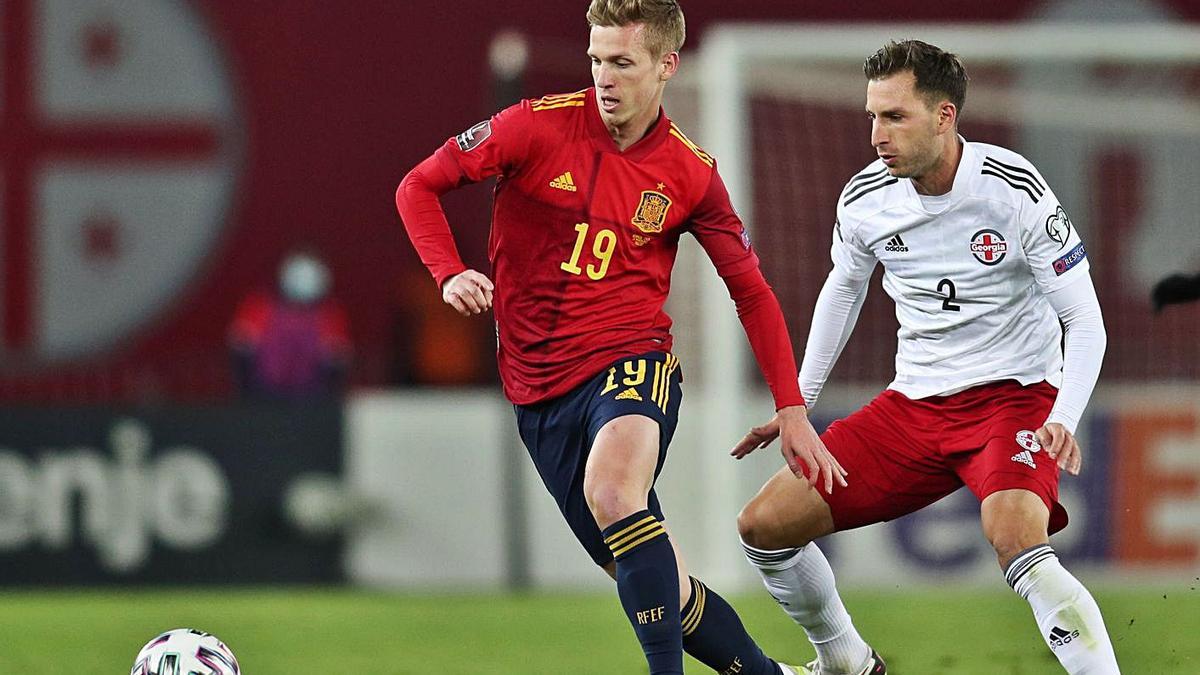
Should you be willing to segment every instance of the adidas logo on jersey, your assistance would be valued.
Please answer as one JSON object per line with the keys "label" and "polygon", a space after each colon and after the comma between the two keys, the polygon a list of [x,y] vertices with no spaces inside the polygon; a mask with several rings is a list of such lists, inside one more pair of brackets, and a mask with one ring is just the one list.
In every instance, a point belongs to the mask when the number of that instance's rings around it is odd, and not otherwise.
{"label": "adidas logo on jersey", "polygon": [[1036,469],[1036,465],[1034,461],[1032,453],[1029,451],[1023,451],[1011,457],[1011,461],[1012,461],[1024,464],[1031,468]]}
{"label": "adidas logo on jersey", "polygon": [[573,192],[577,192],[577,187],[574,182],[571,172],[567,171],[548,183],[550,186],[557,189]]}
{"label": "adidas logo on jersey", "polygon": [[634,388],[630,387],[616,396],[614,400],[635,400],[641,402],[643,400],[639,393]]}
{"label": "adidas logo on jersey", "polygon": [[888,252],[897,252],[904,253],[909,252],[909,248],[905,244],[899,234],[898,234],[889,239],[884,248]]}

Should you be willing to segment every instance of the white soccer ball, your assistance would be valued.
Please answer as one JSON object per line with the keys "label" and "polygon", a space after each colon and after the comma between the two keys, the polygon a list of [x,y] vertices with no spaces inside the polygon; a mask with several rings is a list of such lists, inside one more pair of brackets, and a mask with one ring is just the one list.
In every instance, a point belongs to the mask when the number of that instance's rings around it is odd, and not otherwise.
{"label": "white soccer ball", "polygon": [[165,632],[151,640],[139,651],[129,675],[240,675],[240,669],[236,658],[228,647],[215,636],[193,629],[181,628]]}

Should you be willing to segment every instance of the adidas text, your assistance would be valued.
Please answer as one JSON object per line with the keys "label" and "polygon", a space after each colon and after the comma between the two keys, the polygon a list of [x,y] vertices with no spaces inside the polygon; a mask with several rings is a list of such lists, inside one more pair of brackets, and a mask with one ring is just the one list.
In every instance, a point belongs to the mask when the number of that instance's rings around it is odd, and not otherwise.
{"label": "adidas text", "polygon": [[572,192],[577,192],[577,187],[574,182],[571,173],[569,171],[562,174],[550,182],[549,185],[554,188]]}
{"label": "adidas text", "polygon": [[1048,636],[1048,640],[1052,651],[1071,642],[1075,639],[1079,637],[1080,633],[1077,629],[1069,632],[1059,627],[1055,626],[1050,632]]}
{"label": "adidas text", "polygon": [[905,244],[900,236],[901,235],[896,235],[889,239],[884,248],[888,252],[899,252],[904,253],[909,252],[909,248]]}

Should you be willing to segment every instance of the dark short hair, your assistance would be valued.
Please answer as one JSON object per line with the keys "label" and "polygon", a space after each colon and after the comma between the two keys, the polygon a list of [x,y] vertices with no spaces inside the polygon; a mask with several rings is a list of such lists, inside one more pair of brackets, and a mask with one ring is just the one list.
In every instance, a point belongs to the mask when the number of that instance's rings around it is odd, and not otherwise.
{"label": "dark short hair", "polygon": [[901,72],[910,71],[914,74],[916,91],[932,105],[942,100],[949,100],[960,112],[964,106],[968,79],[964,65],[958,56],[919,40],[890,41],[864,62],[864,73],[869,80],[879,80]]}

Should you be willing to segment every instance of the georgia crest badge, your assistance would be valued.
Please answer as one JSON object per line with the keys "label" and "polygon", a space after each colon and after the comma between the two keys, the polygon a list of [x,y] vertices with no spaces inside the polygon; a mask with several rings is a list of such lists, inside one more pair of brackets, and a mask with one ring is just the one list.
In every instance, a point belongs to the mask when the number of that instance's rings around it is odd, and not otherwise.
{"label": "georgia crest badge", "polygon": [[649,234],[662,232],[668,210],[672,202],[665,194],[651,190],[643,190],[640,200],[632,220],[633,225],[643,232]]}

